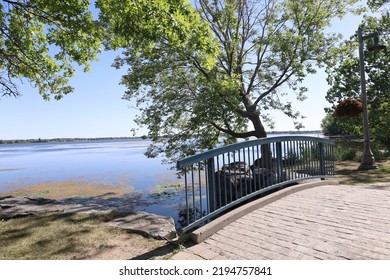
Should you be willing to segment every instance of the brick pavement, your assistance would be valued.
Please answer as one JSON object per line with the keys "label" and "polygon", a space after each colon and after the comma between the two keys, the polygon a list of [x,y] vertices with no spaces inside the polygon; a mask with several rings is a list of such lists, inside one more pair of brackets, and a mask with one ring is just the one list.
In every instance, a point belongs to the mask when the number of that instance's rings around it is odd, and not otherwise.
{"label": "brick pavement", "polygon": [[245,215],[222,228],[201,242],[178,253],[171,259],[266,259],[277,260],[290,259],[297,260],[306,259],[310,260],[323,259],[333,260],[344,259],[362,260],[381,259],[390,260],[390,183],[382,183],[366,185],[324,185],[302,190],[285,196]]}

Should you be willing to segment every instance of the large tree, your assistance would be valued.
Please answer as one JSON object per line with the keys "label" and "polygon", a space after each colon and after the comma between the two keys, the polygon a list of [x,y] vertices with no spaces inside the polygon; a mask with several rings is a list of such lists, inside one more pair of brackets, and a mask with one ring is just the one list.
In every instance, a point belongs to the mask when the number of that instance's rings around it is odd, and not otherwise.
{"label": "large tree", "polygon": [[[152,22],[171,22],[173,30],[162,29],[162,35],[156,34],[152,41],[142,41],[137,44],[127,38],[131,33],[131,28],[126,25],[124,19],[130,17],[120,17],[119,13],[131,16],[131,8],[125,9],[124,2],[128,5],[133,1],[110,2],[107,8],[117,11],[117,17],[103,18],[111,27],[111,34],[121,34],[122,44],[129,42],[125,51],[115,62],[116,68],[129,66],[127,74],[123,76],[122,83],[128,87],[124,99],[135,99],[140,107],[140,113],[136,121],[141,126],[146,126],[153,141],[147,154],[152,157],[162,152],[170,159],[192,154],[197,151],[212,148],[221,142],[232,143],[238,138],[256,137],[260,138],[268,136],[263,124],[269,120],[269,110],[280,110],[293,119],[297,127],[300,127],[300,113],[294,111],[290,102],[283,103],[283,96],[293,90],[299,99],[303,99],[307,89],[299,85],[308,73],[315,73],[316,66],[322,66],[332,55],[332,48],[339,37],[325,32],[333,17],[342,17],[356,1],[268,0],[255,1],[251,0],[202,0],[192,1],[194,8],[178,0],[167,1],[166,8],[175,14],[180,13],[182,21],[172,21],[172,17],[163,14],[162,18],[154,13],[155,4],[144,16]],[[179,45],[172,38],[175,28],[184,32]],[[208,33],[212,34],[212,40],[206,40],[210,50],[206,49],[204,43]],[[218,51],[212,51],[216,45]]]}
{"label": "large tree", "polygon": [[[390,132],[388,128],[388,124],[390,120],[390,80],[388,74],[390,70],[390,54],[388,50],[375,53],[368,51],[368,47],[373,44],[372,39],[365,41],[364,64],[365,62],[367,96],[370,126],[371,133],[377,143],[385,146],[390,149]],[[331,86],[326,97],[332,106],[325,110],[331,115],[339,101],[347,98],[360,99],[360,88],[359,59],[356,53],[358,46],[356,34],[346,41],[345,45],[349,46],[350,50],[338,63],[328,70],[328,82]],[[382,16],[366,16],[360,25],[365,34],[371,34],[376,31],[383,36],[380,36],[381,44],[390,45],[390,37],[388,31],[390,28],[390,18],[388,14],[383,13]],[[344,118],[333,121],[341,127],[342,132],[351,133],[361,137],[362,131],[362,121],[360,117]]]}
{"label": "large tree", "polygon": [[61,1],[41,0],[1,0],[0,6],[0,96],[18,96],[22,93],[18,89],[19,80],[26,80],[39,90],[44,99],[49,99],[51,95],[58,99],[73,90],[68,83],[74,72],[74,63],[81,65],[87,70],[90,62],[95,59],[101,48],[99,29],[93,15],[89,10],[90,0],[65,0]]}

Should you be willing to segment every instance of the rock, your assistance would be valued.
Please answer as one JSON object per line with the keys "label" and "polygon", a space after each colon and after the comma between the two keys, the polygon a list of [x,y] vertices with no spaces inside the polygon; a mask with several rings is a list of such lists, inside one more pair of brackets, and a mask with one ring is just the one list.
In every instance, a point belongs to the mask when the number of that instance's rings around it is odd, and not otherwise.
{"label": "rock", "polygon": [[31,215],[37,213],[48,213],[52,212],[73,213],[81,213],[85,214],[100,213],[109,213],[115,210],[99,205],[92,205],[70,204],[65,203],[55,200],[51,199],[39,198],[17,197],[8,197],[0,200],[0,207],[3,209],[0,213],[0,218],[5,219]]}
{"label": "rock", "polygon": [[245,195],[251,192],[252,180],[252,172],[249,165],[244,162],[234,162],[224,165],[219,171],[215,172],[214,176],[215,180],[215,187],[214,194],[216,202],[215,209],[219,208],[238,199],[243,195]]}
{"label": "rock", "polygon": [[177,235],[174,221],[171,217],[161,216],[144,212],[136,212],[129,215],[119,218],[113,220],[107,223],[111,226],[118,227],[130,232],[137,233],[145,234],[152,237],[159,239],[171,240],[177,237]]}
{"label": "rock", "polygon": [[253,170],[254,175],[253,180],[256,187],[256,190],[259,190],[267,187],[272,185],[276,183],[276,176],[274,172],[270,169],[262,168],[257,168]]}
{"label": "rock", "polygon": [[7,197],[0,200],[0,206],[2,209],[0,213],[0,219],[8,219],[22,216],[26,216],[31,215],[35,213],[39,213],[58,212],[63,211],[66,206],[54,200],[46,199],[40,198],[42,199],[33,199],[25,197]]}
{"label": "rock", "polygon": [[[59,212],[64,213],[76,213],[91,214],[102,213],[106,214],[112,212],[116,212],[116,208],[110,208],[97,204],[84,205],[80,204],[69,204],[55,200],[40,198],[35,199],[24,197],[4,197],[0,199],[0,219],[7,219],[37,214],[40,213]],[[117,218],[109,222],[109,225],[121,228],[131,232],[138,233],[161,239],[170,240],[176,238],[176,230],[174,221],[172,217],[161,216],[144,212],[127,212],[125,217]]]}
{"label": "rock", "polygon": [[246,175],[251,174],[250,166],[244,162],[233,162],[229,164],[225,164],[222,168],[222,171],[231,174],[242,175]]}
{"label": "rock", "polygon": [[262,168],[267,169],[276,169],[276,165],[277,163],[276,159],[272,158],[272,160],[267,160],[263,158],[259,158],[254,161],[252,167],[251,165],[251,169],[254,173],[254,170],[259,168],[262,169]]}

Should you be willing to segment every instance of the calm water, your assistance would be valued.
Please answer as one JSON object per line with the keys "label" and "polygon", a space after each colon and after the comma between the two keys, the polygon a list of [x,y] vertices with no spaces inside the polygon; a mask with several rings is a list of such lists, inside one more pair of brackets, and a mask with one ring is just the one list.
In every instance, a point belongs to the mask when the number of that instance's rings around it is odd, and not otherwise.
{"label": "calm water", "polygon": [[83,181],[107,183],[117,185],[133,185],[138,190],[144,190],[148,187],[158,184],[174,182],[174,171],[168,171],[169,166],[162,165],[160,159],[148,159],[143,155],[149,142],[141,140],[115,140],[111,141],[94,141],[63,143],[44,143],[0,145],[0,168],[1,172],[0,183],[0,192],[10,188],[21,187],[29,184],[42,183],[49,181]]}
{"label": "calm water", "polygon": [[[136,211],[145,211],[158,214],[172,216],[177,223],[182,194],[178,192],[161,195],[152,195],[155,186],[175,184],[179,182],[174,170],[169,170],[170,166],[161,164],[161,159],[148,159],[143,154],[149,144],[148,140],[131,139],[131,140],[89,141],[82,142],[56,143],[10,144],[0,145],[0,192],[14,190],[32,184],[38,184],[52,182],[87,182],[93,184],[106,184],[114,186],[126,187],[130,186],[134,187],[134,191],[128,194],[125,198],[95,201],[109,205],[121,204]],[[79,197],[76,202],[81,203],[91,203],[90,199]]]}

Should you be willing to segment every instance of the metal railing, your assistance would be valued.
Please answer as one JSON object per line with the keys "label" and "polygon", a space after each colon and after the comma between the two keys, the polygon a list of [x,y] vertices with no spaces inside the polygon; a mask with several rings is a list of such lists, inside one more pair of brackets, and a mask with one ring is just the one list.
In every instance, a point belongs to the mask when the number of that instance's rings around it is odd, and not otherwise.
{"label": "metal railing", "polygon": [[302,180],[317,178],[325,179],[334,176],[334,155],[333,150],[334,142],[324,138],[301,136],[285,136],[259,139],[247,141],[210,150],[181,160],[177,162],[177,169],[184,176],[185,200],[181,213],[182,220],[180,222],[183,227],[181,231],[186,232],[209,221],[222,213],[247,200],[275,189],[293,184]]}

